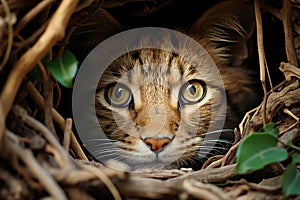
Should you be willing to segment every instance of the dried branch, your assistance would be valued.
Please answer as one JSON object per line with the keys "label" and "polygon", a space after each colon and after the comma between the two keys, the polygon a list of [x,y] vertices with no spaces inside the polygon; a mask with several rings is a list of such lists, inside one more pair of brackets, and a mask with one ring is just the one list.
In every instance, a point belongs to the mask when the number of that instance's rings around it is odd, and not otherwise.
{"label": "dried branch", "polygon": [[52,146],[53,146],[59,151],[59,155],[62,156],[62,160],[64,161],[63,165],[68,169],[70,169],[74,168],[74,164],[71,160],[69,155],[65,152],[63,148],[51,132],[41,123],[27,114],[27,112],[22,108],[18,106],[14,106],[13,110],[16,116],[18,116],[23,122],[31,127],[35,130],[36,130],[46,138]]}
{"label": "dried branch", "polygon": [[258,54],[259,58],[260,74],[260,79],[262,83],[262,87],[264,92],[264,99],[262,104],[263,108],[263,116],[262,118],[264,126],[266,123],[266,112],[265,114],[266,96],[267,92],[266,85],[266,79],[265,70],[266,72],[265,63],[265,59],[266,61],[265,55],[263,41],[263,34],[262,19],[261,15],[260,4],[259,0],[255,0],[254,2],[255,14],[256,21],[257,37]]}
{"label": "dried branch", "polygon": [[271,14],[277,18],[282,21],[282,12],[276,8],[271,5],[269,5],[264,2],[264,3],[261,4],[261,8],[267,12],[271,13]]}
{"label": "dried branch", "polygon": [[229,200],[233,198],[230,196],[220,188],[214,185],[210,184],[205,184],[198,181],[186,179],[183,183],[183,188],[190,194],[198,199],[202,199],[219,200]]}
{"label": "dried branch", "polygon": [[[33,84],[29,82],[27,85],[27,89],[29,94],[37,105],[39,107],[42,109],[43,109],[44,105],[44,100],[40,93],[36,90]],[[71,145],[73,149],[78,157],[84,160],[88,160],[86,156],[76,138],[73,132],[71,132]],[[54,121],[56,122],[61,129],[62,130],[66,129],[65,128],[65,120],[53,107],[52,109],[52,113]]]}
{"label": "dried branch", "polygon": [[56,132],[54,127],[52,115],[53,101],[53,89],[52,85],[53,85],[51,80],[48,76],[47,78],[43,80],[43,90],[45,102],[44,105],[44,110],[45,124],[48,129],[56,136]]}
{"label": "dried branch", "polygon": [[0,144],[1,144],[3,136],[5,129],[5,119],[3,111],[3,108],[1,100],[0,101]]}
{"label": "dried branch", "polygon": [[70,143],[72,128],[72,120],[73,119],[70,118],[66,119],[66,120],[64,132],[64,136],[63,145],[67,153],[68,152],[69,152]]}
{"label": "dried branch", "polygon": [[291,9],[292,3],[291,5],[291,0],[284,0],[283,3],[282,15],[283,17],[283,23],[285,39],[285,45],[288,62],[295,66],[299,66],[298,65],[297,59],[293,43],[292,27],[291,18]]}
{"label": "dried branch", "polygon": [[119,192],[115,186],[109,178],[100,170],[92,166],[86,165],[82,165],[81,167],[86,170],[98,177],[108,188],[113,196],[115,200],[120,200],[122,199]]}
{"label": "dried branch", "polygon": [[[11,132],[7,130],[6,130],[5,134],[6,138],[5,136],[6,151],[11,153],[10,154],[5,156],[11,157],[9,156],[15,156],[23,162],[32,175],[42,184],[45,189],[53,198],[58,199],[67,200],[67,198],[63,191],[56,182],[45,169],[42,168],[33,155],[31,151],[21,147],[21,145],[19,145],[19,139]],[[1,155],[4,156],[6,155]]]}
{"label": "dried branch", "polygon": [[14,30],[14,36],[18,35],[21,30],[30,22],[39,14],[47,8],[53,3],[57,0],[43,0],[29,11],[19,22],[16,26]]}
{"label": "dried branch", "polygon": [[6,0],[1,0],[1,2],[3,6],[6,16],[6,22],[8,29],[8,34],[7,45],[3,60],[2,61],[0,64],[0,70],[1,72],[3,68],[6,64],[9,58],[11,51],[13,43],[13,24],[15,23],[14,21],[16,17],[10,11],[10,9]]}
{"label": "dried branch", "polygon": [[167,183],[174,184],[178,184],[182,183],[185,179],[191,178],[196,180],[198,181],[211,183],[214,182],[224,182],[229,179],[238,176],[234,172],[236,165],[230,165],[220,168],[202,169],[204,170],[197,171],[193,173],[184,175],[177,178],[174,178],[166,181]]}
{"label": "dried branch", "polygon": [[27,51],[15,64],[7,79],[0,96],[3,104],[4,110],[4,116],[8,116],[7,115],[9,111],[12,106],[13,102],[19,88],[24,77],[46,53],[50,49],[61,39],[64,37],[67,24],[79,0],[63,0],[58,8],[54,14],[47,27],[45,32],[35,44],[32,48]]}

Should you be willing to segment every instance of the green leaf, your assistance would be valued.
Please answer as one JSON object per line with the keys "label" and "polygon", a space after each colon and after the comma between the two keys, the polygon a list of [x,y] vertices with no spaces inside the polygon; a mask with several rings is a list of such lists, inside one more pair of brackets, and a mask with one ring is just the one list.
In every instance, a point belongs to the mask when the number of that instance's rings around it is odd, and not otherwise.
{"label": "green leaf", "polygon": [[266,127],[264,127],[265,133],[266,133],[273,136],[275,138],[277,138],[279,133],[279,129],[277,128],[275,128],[275,123],[272,122],[270,123],[264,126]]}
{"label": "green leaf", "polygon": [[236,173],[244,174],[252,170],[256,170],[261,169],[265,166],[269,164],[282,161],[287,159],[288,155],[287,151],[283,148],[276,147],[278,142],[277,138],[279,131],[275,129],[273,124],[265,126],[265,132],[255,132],[244,139],[239,146],[237,153],[237,162]]}
{"label": "green leaf", "polygon": [[298,153],[293,153],[292,156],[292,162],[296,163],[300,163],[300,154]]}
{"label": "green leaf", "polygon": [[300,173],[296,166],[297,163],[300,163],[300,154],[296,153],[295,152],[292,156],[292,161],[287,167],[285,171],[282,176],[282,182],[281,180],[282,187],[282,191],[283,193],[286,197],[292,195],[300,195]]}
{"label": "green leaf", "polygon": [[48,68],[51,74],[54,78],[57,81],[62,85],[67,88],[71,88],[73,85],[73,80],[76,74],[78,67],[78,62],[75,57],[71,52],[67,51],[65,52],[64,52],[61,58],[57,58],[55,59],[47,65]]}
{"label": "green leaf", "polygon": [[288,141],[288,146],[298,151],[300,151],[300,147],[294,145],[291,139]]}

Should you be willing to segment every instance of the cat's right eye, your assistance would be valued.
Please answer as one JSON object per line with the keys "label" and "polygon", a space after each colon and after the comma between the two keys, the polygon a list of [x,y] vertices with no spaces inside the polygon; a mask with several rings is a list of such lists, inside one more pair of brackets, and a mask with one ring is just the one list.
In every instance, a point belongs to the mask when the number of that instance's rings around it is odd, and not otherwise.
{"label": "cat's right eye", "polygon": [[179,95],[179,101],[181,105],[190,104],[194,104],[200,102],[204,97],[206,93],[206,86],[204,82],[200,80],[191,80],[182,85]]}
{"label": "cat's right eye", "polygon": [[115,107],[123,108],[128,106],[132,100],[132,94],[130,89],[125,85],[121,83],[116,83],[118,84],[112,84],[105,88],[105,93],[104,93],[106,101],[111,105]]}

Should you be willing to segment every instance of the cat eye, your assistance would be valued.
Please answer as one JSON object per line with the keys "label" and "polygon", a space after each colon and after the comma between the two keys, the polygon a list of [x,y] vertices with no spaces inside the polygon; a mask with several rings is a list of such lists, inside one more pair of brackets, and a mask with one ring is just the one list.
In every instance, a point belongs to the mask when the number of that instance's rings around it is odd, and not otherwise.
{"label": "cat eye", "polygon": [[179,103],[182,104],[194,104],[200,102],[204,97],[206,93],[206,86],[204,82],[200,80],[193,80],[186,82],[181,88],[179,94]]}
{"label": "cat eye", "polygon": [[111,105],[115,107],[119,107],[120,108],[128,106],[132,100],[132,95],[131,91],[126,85],[119,83],[115,84],[113,84],[109,86],[105,89],[105,98],[107,102]]}

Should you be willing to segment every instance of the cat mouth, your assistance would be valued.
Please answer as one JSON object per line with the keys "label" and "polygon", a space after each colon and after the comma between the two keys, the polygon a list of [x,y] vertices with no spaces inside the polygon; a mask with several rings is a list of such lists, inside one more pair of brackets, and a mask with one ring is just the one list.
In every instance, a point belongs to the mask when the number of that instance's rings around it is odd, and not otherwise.
{"label": "cat mouth", "polygon": [[[190,151],[185,148],[178,148],[183,146],[179,145],[179,141],[177,141],[175,136],[172,141],[160,149],[153,151],[150,146],[146,144],[141,140],[139,144],[137,144],[135,152],[132,148],[130,151],[123,149],[119,150],[121,159],[119,159],[127,164],[132,170],[141,169],[160,169],[173,168],[177,168],[181,166],[181,161],[187,160],[192,156]],[[194,139],[193,143],[197,142],[198,146],[199,140],[195,141]]]}

